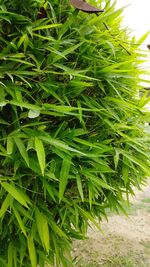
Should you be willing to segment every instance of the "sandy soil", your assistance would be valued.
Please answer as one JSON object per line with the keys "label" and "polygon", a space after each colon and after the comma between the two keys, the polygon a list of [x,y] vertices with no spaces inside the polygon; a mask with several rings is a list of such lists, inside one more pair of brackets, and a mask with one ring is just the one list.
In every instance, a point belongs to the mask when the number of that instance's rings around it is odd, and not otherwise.
{"label": "sandy soil", "polygon": [[[125,266],[150,267],[150,180],[147,187],[145,187],[143,192],[136,192],[136,196],[131,200],[133,204],[132,210],[129,213],[129,218],[122,215],[115,215],[109,216],[108,222],[104,222],[100,225],[105,234],[100,233],[97,229],[89,229],[88,239],[84,241],[80,241],[75,242],[74,247],[74,255],[80,257],[82,262],[95,262],[95,265],[91,266],[106,266],[105,263],[110,261],[110,265],[108,264],[107,266],[123,267]],[[134,261],[135,265],[120,265],[111,265],[112,258],[120,256],[127,257],[132,257]],[[87,266],[85,265],[79,264],[78,266]],[[143,200],[148,200],[147,202]]]}

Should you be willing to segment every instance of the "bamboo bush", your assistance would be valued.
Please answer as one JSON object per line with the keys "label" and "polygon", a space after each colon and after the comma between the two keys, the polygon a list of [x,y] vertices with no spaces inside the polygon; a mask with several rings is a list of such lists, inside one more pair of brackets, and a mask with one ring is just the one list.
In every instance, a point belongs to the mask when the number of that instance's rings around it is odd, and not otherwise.
{"label": "bamboo bush", "polygon": [[144,124],[150,117],[143,107],[149,99],[143,94],[142,99],[138,96],[142,71],[140,67],[143,60],[143,56],[138,47],[146,36],[140,39],[136,46],[134,38],[130,38],[127,30],[121,28],[122,10],[115,10],[115,4],[110,1],[90,1],[101,8],[102,2],[105,6],[105,11],[98,16],[94,14],[88,14],[74,9],[67,0],[50,0],[46,1],[38,0],[0,0],[0,7],[0,206],[0,267],[20,267],[69,266],[74,266],[71,257],[71,239],[84,239],[90,221],[98,227],[101,220],[106,217],[108,208],[112,210],[123,211],[124,201],[123,195],[127,200],[129,194],[133,194],[133,186],[139,188],[146,180],[146,175],[150,174],[149,145],[149,137],[144,131]]}

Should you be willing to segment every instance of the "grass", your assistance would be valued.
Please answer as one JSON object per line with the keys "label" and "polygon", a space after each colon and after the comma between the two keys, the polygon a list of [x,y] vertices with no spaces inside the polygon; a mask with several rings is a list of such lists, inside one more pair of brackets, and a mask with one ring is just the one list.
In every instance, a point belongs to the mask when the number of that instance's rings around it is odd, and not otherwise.
{"label": "grass", "polygon": [[80,267],[147,267],[143,261],[143,259],[141,256],[141,260],[138,254],[134,254],[134,255],[129,254],[125,256],[118,256],[112,257],[104,261],[104,263],[97,263],[97,262],[93,260],[93,261],[85,262],[79,263],[81,264],[77,266]]}
{"label": "grass", "polygon": [[115,257],[111,258],[109,261],[102,265],[100,266],[107,267],[138,267],[136,266],[141,267],[145,267],[144,263],[140,262],[138,266],[137,263],[137,256],[140,256],[135,254],[134,256],[129,254],[130,255]]}
{"label": "grass", "polygon": [[93,259],[89,260],[79,260],[79,261],[76,265],[76,267],[148,267],[149,261],[148,259],[150,250],[150,242],[141,242],[141,243],[145,248],[146,249],[141,252],[142,251],[133,251],[129,252],[124,255],[119,255],[120,253],[121,252],[117,251],[116,252],[117,255],[113,255],[113,256],[108,255],[107,258],[103,258],[100,262],[95,256],[94,258],[93,252],[91,252]]}
{"label": "grass", "polygon": [[149,250],[150,248],[150,241],[141,241],[141,243],[144,247],[144,248]]}

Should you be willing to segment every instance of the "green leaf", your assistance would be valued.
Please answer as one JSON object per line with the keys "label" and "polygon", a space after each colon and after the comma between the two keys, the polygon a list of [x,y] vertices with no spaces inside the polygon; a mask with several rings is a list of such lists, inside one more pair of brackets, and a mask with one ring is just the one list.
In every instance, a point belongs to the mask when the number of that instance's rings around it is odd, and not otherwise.
{"label": "green leaf", "polygon": [[46,180],[43,181],[44,189],[47,190],[48,193],[53,200],[55,203],[56,201],[55,196],[54,192],[55,194],[54,190],[54,186],[53,188],[48,182],[47,184]]}
{"label": "green leaf", "polygon": [[5,154],[7,154],[7,152],[5,148],[0,144],[0,151],[1,151]]}
{"label": "green leaf", "polygon": [[130,162],[129,159],[125,157],[123,157],[122,172],[122,178],[124,181],[124,182],[126,186],[130,178],[129,171],[130,173],[130,167],[129,169],[130,164],[129,166]]}
{"label": "green leaf", "polygon": [[62,37],[68,30],[77,18],[77,17],[79,10],[75,9],[75,10],[68,18],[62,26],[59,32],[59,37],[61,40]]}
{"label": "green leaf", "polygon": [[126,151],[125,151],[122,149],[118,149],[119,152],[130,161],[134,163],[139,166],[140,166],[140,167],[145,173],[149,174],[150,172],[150,168],[147,167],[149,166],[147,166],[139,159],[135,156],[133,156],[130,152],[130,154]]}
{"label": "green leaf", "polygon": [[69,175],[70,168],[71,162],[72,161],[67,158],[64,158],[63,162],[62,163],[60,174],[59,192],[59,201],[63,200],[62,199],[66,188]]}
{"label": "green leaf", "polygon": [[23,34],[20,38],[18,42],[18,48],[23,44],[21,43],[25,43],[27,39],[28,42],[28,38],[27,34]]}
{"label": "green leaf", "polygon": [[[26,201],[27,200],[27,196],[24,196],[24,193],[17,188],[12,184],[10,184],[6,182],[1,182],[2,187],[15,199],[21,204],[27,208],[28,208],[28,205]],[[28,202],[29,203],[30,203],[29,199]]]}
{"label": "green leaf", "polygon": [[13,207],[13,211],[15,216],[17,220],[21,230],[24,234],[26,236],[27,236],[26,232],[25,225],[24,225],[20,215],[16,208],[13,206],[12,209]]}
{"label": "green leaf", "polygon": [[57,234],[61,237],[63,237],[67,239],[68,239],[68,237],[62,230],[54,221],[50,221],[51,226],[56,234]]}
{"label": "green leaf", "polygon": [[64,151],[65,150],[71,151],[84,156],[87,154],[83,153],[80,151],[69,146],[69,145],[62,141],[57,139],[52,138],[49,136],[50,137],[44,136],[39,136],[39,138],[45,142],[46,142],[52,145],[53,146],[60,147],[58,148]]}
{"label": "green leaf", "polygon": [[1,101],[0,103],[0,107],[2,107],[6,106],[8,102],[6,101]]}
{"label": "green leaf", "polygon": [[14,249],[14,253],[13,257],[14,267],[17,267],[17,250],[15,246]]}
{"label": "green leaf", "polygon": [[7,154],[10,155],[12,154],[13,150],[13,145],[14,141],[13,143],[13,138],[8,136],[7,139]]}
{"label": "green leaf", "polygon": [[62,58],[62,57],[74,52],[75,50],[83,44],[83,42],[81,42],[73,46],[71,46],[62,53],[60,54],[62,55],[56,55],[54,58],[53,63],[57,62],[58,60]]}
{"label": "green leaf", "polygon": [[147,31],[147,32],[143,34],[139,40],[137,41],[138,45],[140,45],[149,37],[150,33],[150,31]]}
{"label": "green leaf", "polygon": [[19,255],[20,260],[19,261],[20,266],[24,265],[23,264],[23,261],[26,255],[27,245],[26,243],[28,242],[24,242],[24,238],[21,237],[21,241],[23,242],[20,242]]}
{"label": "green leaf", "polygon": [[37,27],[32,29],[32,31],[42,30],[45,29],[49,29],[59,27],[62,25],[60,24],[49,24],[51,25],[46,25]]}
{"label": "green leaf", "polygon": [[50,249],[50,241],[49,230],[47,218],[42,212],[41,213],[37,207],[35,210],[35,215],[37,227],[40,238],[42,242],[42,244],[46,251],[48,253]]}
{"label": "green leaf", "polygon": [[15,94],[16,94],[16,98],[17,100],[22,102],[22,95],[21,90],[17,90],[17,89],[16,87]]}
{"label": "green leaf", "polygon": [[13,267],[13,254],[14,256],[13,250],[14,252],[13,244],[11,241],[8,247],[8,267]]}
{"label": "green leaf", "polygon": [[7,125],[9,125],[9,123],[4,120],[0,118],[0,124]]}
{"label": "green leaf", "polygon": [[78,190],[81,197],[82,201],[84,201],[83,189],[81,179],[79,174],[77,174],[76,177]]}
{"label": "green leaf", "polygon": [[81,213],[85,218],[89,220],[102,232],[102,228],[101,230],[100,226],[93,217],[90,212],[88,212],[78,206],[77,207],[80,211]]}
{"label": "green leaf", "polygon": [[23,142],[20,138],[16,137],[13,137],[13,138],[20,153],[27,165],[29,166],[29,160],[27,151]]}
{"label": "green leaf", "polygon": [[25,219],[30,219],[28,220],[33,221],[33,218],[29,208],[27,211],[19,202],[15,202],[14,204],[13,202],[13,206],[17,209],[19,213],[23,215]]}
{"label": "green leaf", "polygon": [[40,112],[41,108],[42,107],[36,106],[38,105],[31,104],[27,102],[18,101],[14,100],[12,100],[8,102],[12,105],[19,106],[21,108],[25,108],[30,110],[34,110],[38,111],[39,110]]}
{"label": "green leaf", "polygon": [[94,184],[96,184],[103,188],[110,190],[114,190],[114,187],[113,189],[110,185],[109,187],[109,184],[108,184],[101,179],[97,177],[92,176],[92,178],[90,175],[90,179],[94,182],[96,183]]}
{"label": "green leaf", "polygon": [[59,101],[61,102],[59,103],[63,103],[63,101],[55,91],[52,86],[52,88],[51,89],[51,84],[49,85],[50,84],[46,84],[46,85],[41,83],[40,85],[43,89],[44,90],[50,94],[54,97]]}
{"label": "green leaf", "polygon": [[35,138],[35,149],[37,154],[38,160],[41,170],[43,176],[44,176],[45,164],[45,152],[44,148],[43,143],[41,140],[36,137]]}
{"label": "green leaf", "polygon": [[37,267],[37,258],[35,246],[33,238],[34,237],[30,235],[29,237],[28,235],[27,242],[28,246],[28,250],[30,258],[31,264],[32,267]]}
{"label": "green leaf", "polygon": [[3,202],[1,206],[0,213],[0,218],[3,216],[11,204],[12,202],[12,197],[9,193]]}

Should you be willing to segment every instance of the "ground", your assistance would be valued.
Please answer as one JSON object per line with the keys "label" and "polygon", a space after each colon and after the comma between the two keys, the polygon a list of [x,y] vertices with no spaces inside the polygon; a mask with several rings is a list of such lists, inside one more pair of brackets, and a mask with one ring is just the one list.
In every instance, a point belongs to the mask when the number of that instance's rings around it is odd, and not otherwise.
{"label": "ground", "polygon": [[79,267],[122,267],[150,267],[150,180],[147,186],[143,192],[137,192],[135,197],[130,201],[132,202],[131,206],[128,210],[129,217],[122,215],[115,215],[110,214],[108,221],[102,222],[101,227],[104,233],[100,233],[96,228],[89,229],[88,235],[88,239],[83,241],[74,241],[74,256],[76,260],[76,266]]}

